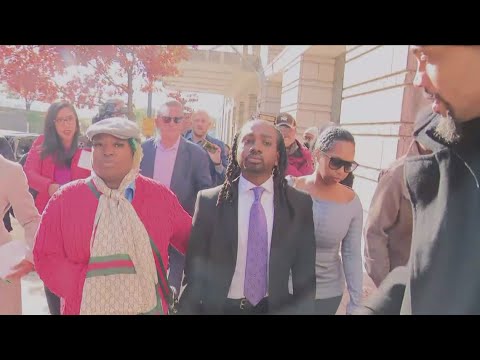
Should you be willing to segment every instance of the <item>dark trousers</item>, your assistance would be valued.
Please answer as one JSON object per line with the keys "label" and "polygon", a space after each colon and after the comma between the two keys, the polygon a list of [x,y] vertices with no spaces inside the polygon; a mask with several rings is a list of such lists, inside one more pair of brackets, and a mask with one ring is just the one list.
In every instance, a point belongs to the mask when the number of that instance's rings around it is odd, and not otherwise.
{"label": "dark trousers", "polygon": [[60,315],[60,298],[54,294],[45,286],[44,287],[44,288],[48,305],[49,309],[51,315]]}
{"label": "dark trousers", "polygon": [[316,299],[315,302],[315,315],[335,315],[338,309],[341,302],[342,296],[337,296],[339,297],[335,297],[323,299]]}

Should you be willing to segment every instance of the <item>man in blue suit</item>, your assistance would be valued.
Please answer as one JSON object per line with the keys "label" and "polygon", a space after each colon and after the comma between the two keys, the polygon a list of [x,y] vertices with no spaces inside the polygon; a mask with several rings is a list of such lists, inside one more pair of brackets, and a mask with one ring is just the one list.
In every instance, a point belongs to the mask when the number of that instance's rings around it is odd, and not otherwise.
{"label": "man in blue suit", "polygon": [[[188,141],[181,136],[184,116],[183,105],[177,101],[169,101],[162,106],[158,112],[155,120],[158,136],[145,141],[142,146],[144,155],[140,166],[141,174],[158,181],[169,188],[177,197],[180,203],[189,214],[193,215],[198,191],[212,187],[213,185],[209,169],[209,158],[205,151],[198,145]],[[170,264],[169,283],[179,292],[183,273],[184,257],[173,248],[169,250]]]}
{"label": "man in blue suit", "polygon": [[212,150],[207,152],[209,156],[209,160],[210,172],[214,186],[221,185],[225,180],[225,174],[228,163],[228,158],[225,149],[225,145],[222,141],[208,135],[208,130],[211,128],[212,122],[210,117],[206,111],[200,110],[193,113],[191,118],[192,120],[192,130],[187,131],[184,138],[202,146],[207,141],[213,144],[217,151]]}

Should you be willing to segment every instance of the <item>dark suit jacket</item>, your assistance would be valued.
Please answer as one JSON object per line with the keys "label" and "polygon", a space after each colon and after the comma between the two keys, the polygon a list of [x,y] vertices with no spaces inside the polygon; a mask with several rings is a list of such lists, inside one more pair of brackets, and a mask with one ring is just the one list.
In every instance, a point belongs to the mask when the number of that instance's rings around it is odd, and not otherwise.
{"label": "dark suit jacket", "polygon": [[[193,214],[196,198],[198,191],[212,187],[212,181],[209,170],[209,159],[204,149],[199,146],[180,137],[180,141],[171,181],[170,188],[177,197],[183,208],[191,215]],[[155,139],[152,138],[143,143],[142,146],[144,155],[140,167],[140,174],[153,179],[156,151]]]}
{"label": "dark suit jacket", "polygon": [[[222,314],[236,266],[238,239],[238,179],[234,184],[234,194],[233,201],[216,205],[221,186],[199,192],[197,200],[185,269],[185,289],[180,299],[180,314]],[[274,197],[274,217],[269,264],[269,314],[289,314],[312,313],[315,295],[315,247],[314,228],[312,216],[312,200],[309,196],[288,186],[287,197],[293,209],[293,214],[290,218],[289,208],[284,200],[280,198],[276,190]],[[289,295],[288,286],[290,271],[292,272],[294,296]]]}
{"label": "dark suit jacket", "polygon": [[[212,187],[212,181],[209,170],[209,158],[204,149],[199,146],[180,137],[180,141],[174,166],[170,187],[171,191],[176,195],[180,203],[187,213],[193,215],[196,197],[199,190]],[[168,279],[171,286],[174,286],[179,294],[182,279],[185,257],[170,247],[169,251],[170,259],[170,270]],[[156,146],[155,139],[152,138],[143,143],[142,147],[144,154],[140,167],[141,174],[149,178],[153,178],[156,152]]]}

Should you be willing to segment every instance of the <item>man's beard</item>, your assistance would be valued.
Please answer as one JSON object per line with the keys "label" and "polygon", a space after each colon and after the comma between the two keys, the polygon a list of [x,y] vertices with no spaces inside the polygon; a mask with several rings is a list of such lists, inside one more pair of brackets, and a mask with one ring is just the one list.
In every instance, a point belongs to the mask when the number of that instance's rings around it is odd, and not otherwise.
{"label": "man's beard", "polygon": [[436,135],[444,141],[449,145],[458,143],[462,138],[463,134],[462,133],[462,129],[461,124],[455,121],[448,110],[446,116],[440,114],[440,120],[434,131]]}
{"label": "man's beard", "polygon": [[462,131],[461,124],[457,121],[455,121],[455,115],[449,102],[448,102],[440,95],[438,93],[434,95],[425,90],[425,93],[433,100],[439,101],[445,105],[446,109],[446,115],[439,114],[440,120],[434,131],[435,135],[442,139],[446,144],[450,145],[458,143],[462,138]]}

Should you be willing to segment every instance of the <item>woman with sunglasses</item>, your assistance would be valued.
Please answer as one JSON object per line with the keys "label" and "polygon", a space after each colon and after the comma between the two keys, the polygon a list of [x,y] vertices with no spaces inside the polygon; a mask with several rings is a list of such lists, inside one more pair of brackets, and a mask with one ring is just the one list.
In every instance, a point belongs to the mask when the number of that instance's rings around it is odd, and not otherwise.
{"label": "woman with sunglasses", "polygon": [[315,313],[319,315],[334,315],[340,305],[346,282],[350,297],[350,301],[347,307],[347,314],[351,314],[360,304],[362,298],[363,276],[361,248],[361,236],[363,220],[363,210],[360,200],[353,190],[341,184],[348,174],[354,171],[358,165],[354,160],[355,150],[355,142],[351,133],[341,127],[330,127],[323,132],[318,139],[313,150],[315,165],[314,174],[296,178],[289,178],[289,183],[298,189],[310,194],[313,200],[313,212],[316,241],[316,290]]}
{"label": "woman with sunglasses", "polygon": [[[39,136],[32,145],[27,157],[24,167],[29,187],[36,190],[35,205],[41,215],[52,195],[63,185],[71,181],[89,177],[91,173],[89,169],[89,150],[78,149],[78,139],[80,131],[79,121],[74,107],[69,102],[62,101],[51,104],[46,115],[44,129],[44,134]],[[60,314],[60,301],[58,297],[45,288],[48,303],[51,315]],[[75,204],[68,205],[75,206]]]}

